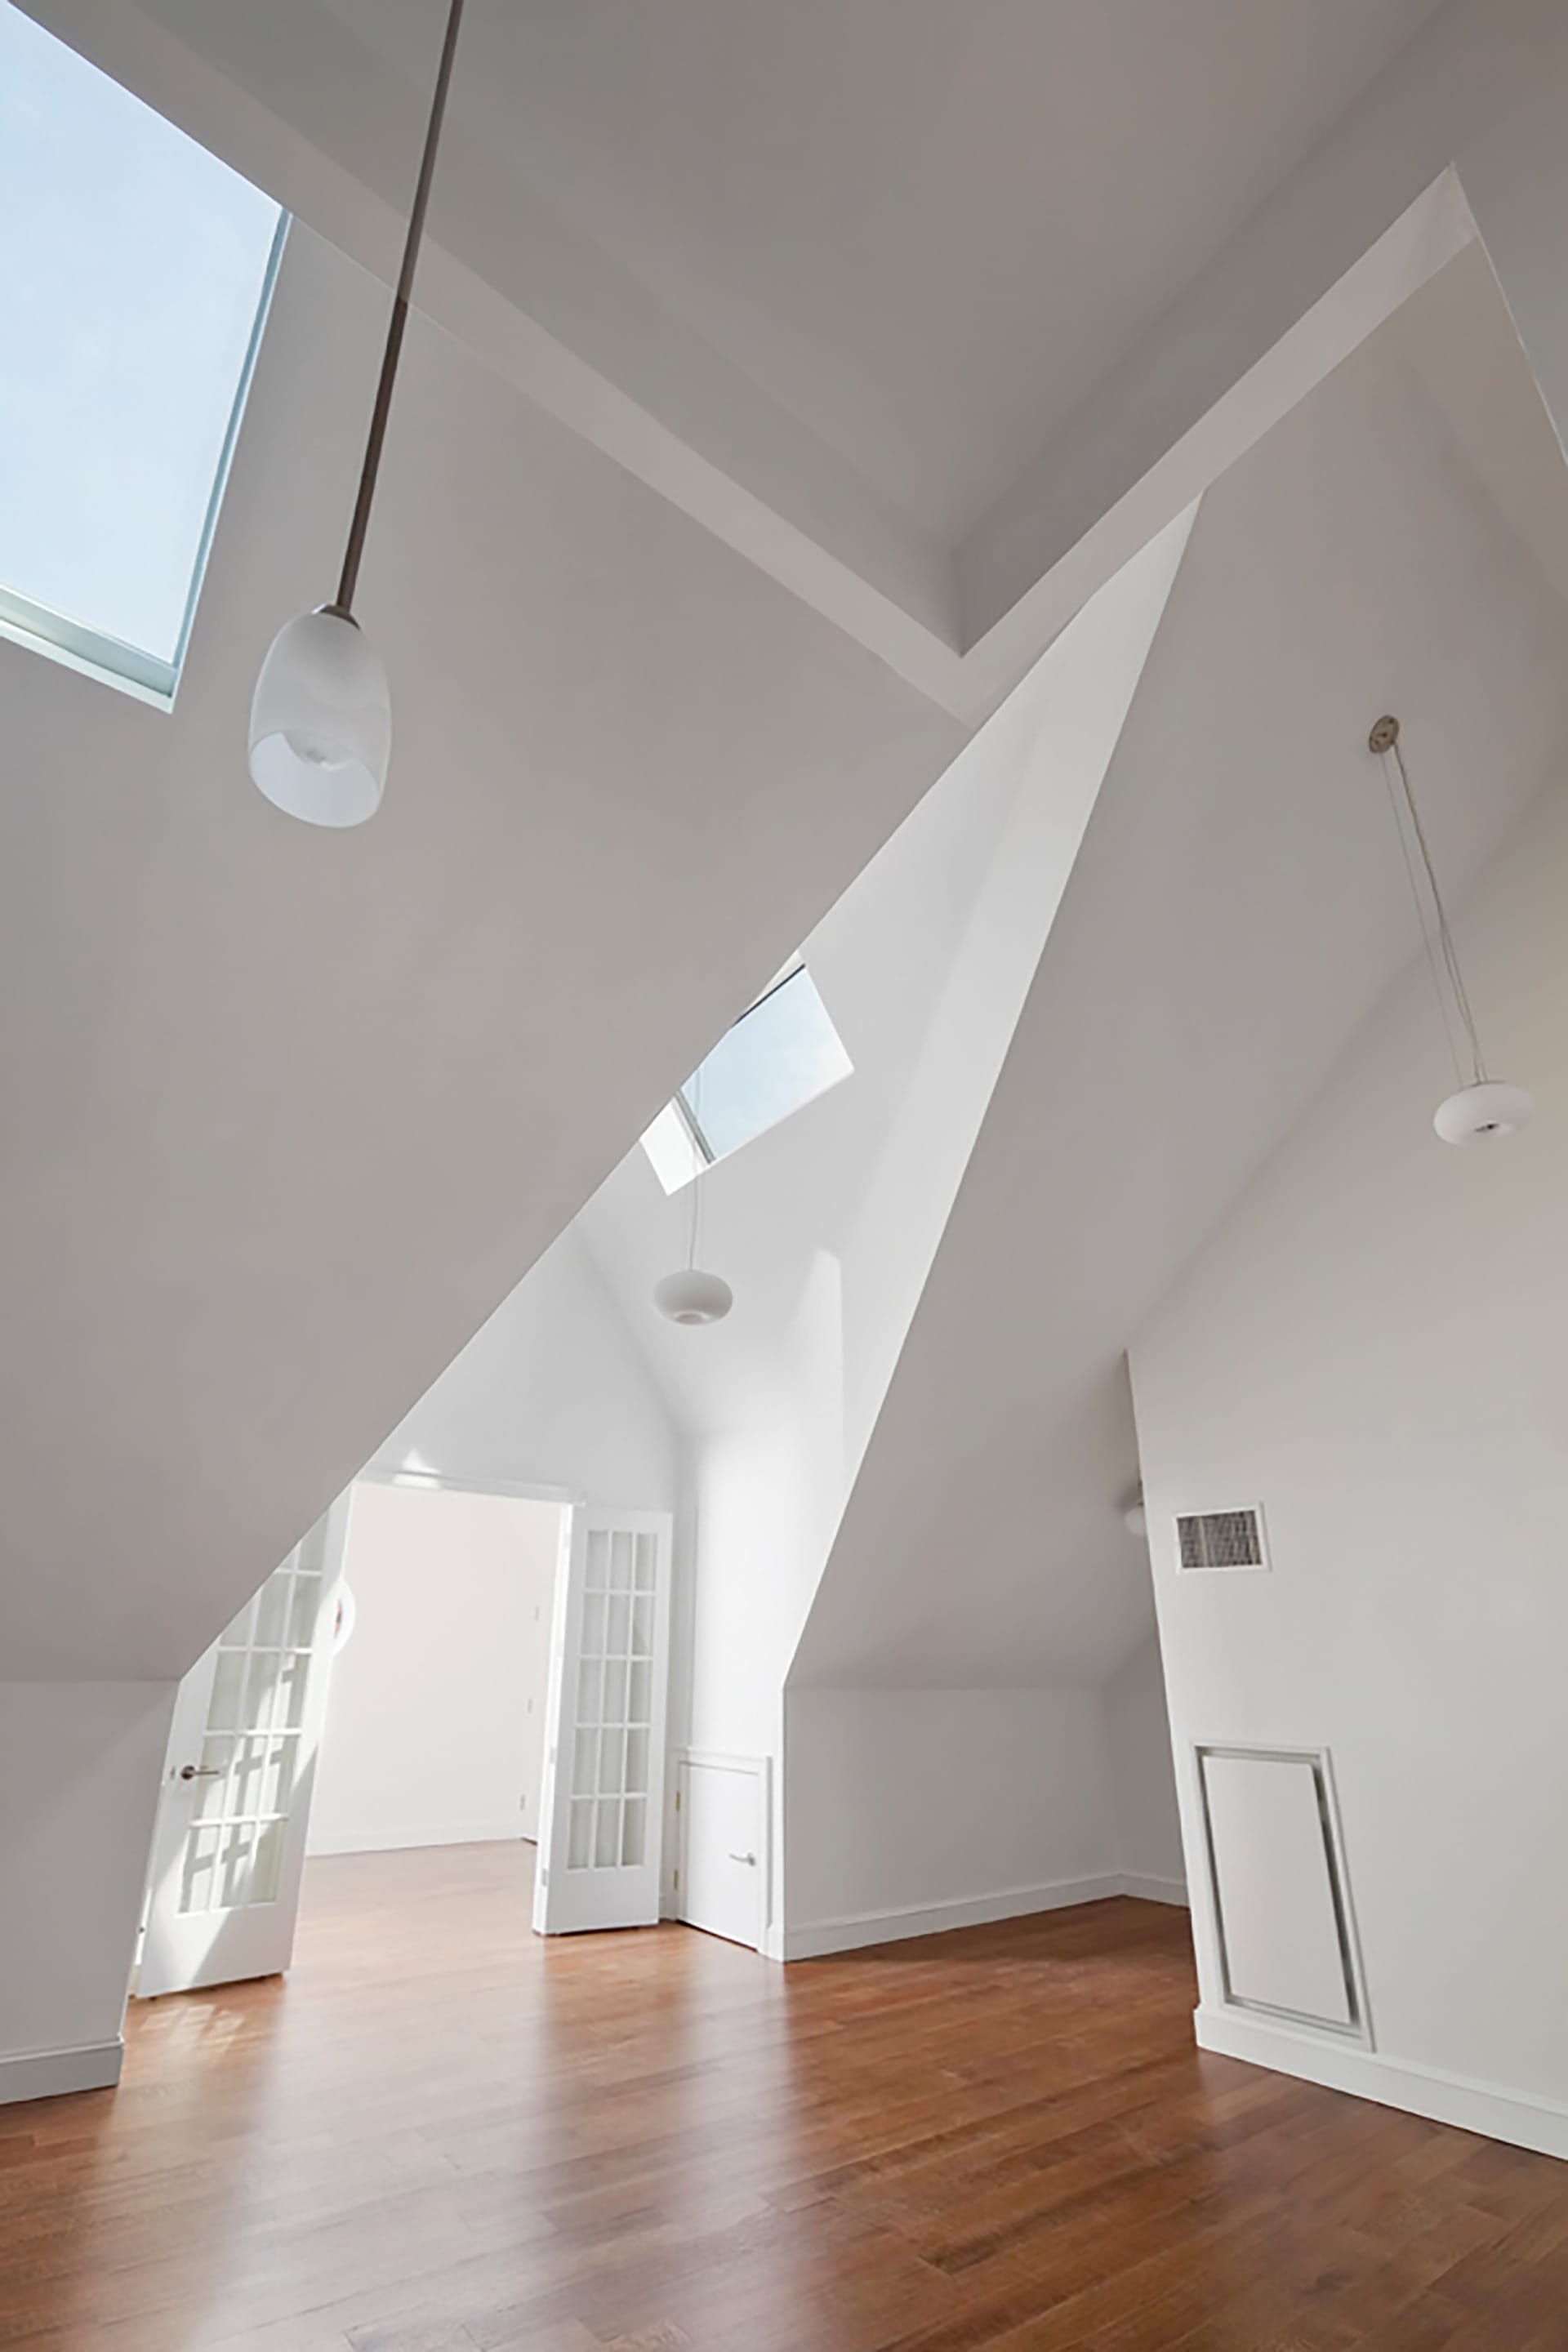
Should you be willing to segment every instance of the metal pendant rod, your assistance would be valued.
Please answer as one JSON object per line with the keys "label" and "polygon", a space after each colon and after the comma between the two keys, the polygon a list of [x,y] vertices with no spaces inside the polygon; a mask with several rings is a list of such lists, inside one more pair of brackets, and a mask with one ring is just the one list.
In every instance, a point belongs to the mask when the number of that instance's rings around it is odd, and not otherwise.
{"label": "metal pendant rod", "polygon": [[329,610],[350,620],[384,445],[410,301],[448,91],[464,0],[451,1],[422,157],[394,302],[357,496],[336,599]]}

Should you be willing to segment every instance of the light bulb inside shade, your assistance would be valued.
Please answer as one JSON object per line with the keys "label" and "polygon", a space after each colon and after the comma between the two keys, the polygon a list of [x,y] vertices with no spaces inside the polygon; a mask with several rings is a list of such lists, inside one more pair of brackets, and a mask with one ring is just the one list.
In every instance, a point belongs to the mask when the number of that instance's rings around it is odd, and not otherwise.
{"label": "light bulb inside shade", "polygon": [[384,667],[353,620],[323,609],[299,616],[283,626],[268,653],[258,681],[251,716],[249,761],[253,782],[279,809],[305,822],[337,828],[357,825],[374,814],[382,798],[390,751],[390,698]]}
{"label": "light bulb inside shade", "polygon": [[696,1269],[688,1269],[666,1276],[656,1286],[653,1295],[655,1306],[668,1319],[685,1326],[706,1325],[721,1319],[730,1313],[734,1298],[730,1286],[720,1276]]}
{"label": "light bulb inside shade", "polygon": [[1437,1135],[1447,1143],[1458,1145],[1493,1140],[1512,1135],[1526,1124],[1534,1111],[1533,1098],[1524,1089],[1501,1082],[1485,1081],[1463,1087],[1439,1104],[1433,1119]]}

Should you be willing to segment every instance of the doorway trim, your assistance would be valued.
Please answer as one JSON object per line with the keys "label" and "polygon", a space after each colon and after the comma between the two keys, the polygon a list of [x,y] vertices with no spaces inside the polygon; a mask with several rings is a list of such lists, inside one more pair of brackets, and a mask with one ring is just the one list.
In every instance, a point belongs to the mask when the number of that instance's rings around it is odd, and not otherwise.
{"label": "doorway trim", "polygon": [[521,1481],[492,1475],[455,1475],[443,1471],[405,1470],[379,1465],[363,1468],[348,1486],[371,1483],[418,1491],[447,1491],[532,1500],[573,1509],[585,1505],[588,1498],[583,1488]]}

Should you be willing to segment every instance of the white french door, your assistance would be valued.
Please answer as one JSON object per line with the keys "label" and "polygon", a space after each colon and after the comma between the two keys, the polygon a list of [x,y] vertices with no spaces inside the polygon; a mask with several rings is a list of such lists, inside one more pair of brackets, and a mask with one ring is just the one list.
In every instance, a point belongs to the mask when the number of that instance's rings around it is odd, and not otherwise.
{"label": "white french door", "polygon": [[348,1509],[345,1494],[267,1580],[181,1684],[175,1705],[155,1836],[145,1929],[135,1989],[141,1998],[279,1972],[291,1958],[310,1795],[324,1707]]}
{"label": "white french door", "polygon": [[542,1935],[649,1925],[658,1920],[672,1539],[669,1514],[577,1508],[573,1513],[569,1561],[556,1584],[540,1841],[532,1925]]}

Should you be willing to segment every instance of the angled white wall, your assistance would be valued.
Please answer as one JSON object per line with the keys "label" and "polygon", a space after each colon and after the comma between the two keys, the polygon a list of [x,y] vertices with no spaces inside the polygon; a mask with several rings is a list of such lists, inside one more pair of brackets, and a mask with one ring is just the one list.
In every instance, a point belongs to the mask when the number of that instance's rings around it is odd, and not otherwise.
{"label": "angled white wall", "polygon": [[174,1684],[39,1682],[0,1682],[0,2104],[111,2084],[120,2074],[121,2026],[174,1694]]}
{"label": "angled white wall", "polygon": [[[1458,887],[1526,804],[1563,716],[1561,601],[1539,542],[1493,495],[1496,444],[1517,434],[1537,516],[1563,537],[1562,463],[1492,284],[1463,257],[1206,496],[844,1514],[791,1675],[790,1704],[805,1689],[1101,1687],[1152,1632],[1147,1558],[1121,1516],[1139,1464],[1123,1354],[1131,1338],[1314,1093],[1409,951],[1409,908],[1365,729],[1389,698],[1423,713],[1429,803]],[[1434,389],[1456,356],[1468,371],[1479,345],[1505,383],[1471,418],[1488,455],[1478,464]],[[1128,1805],[1129,1871],[1173,1879],[1168,1799]],[[1141,1760],[1165,1773],[1152,1677]],[[855,1816],[822,1811],[816,1834],[844,1843]],[[791,1807],[791,1862],[813,1830]]]}
{"label": "angled white wall", "polygon": [[16,787],[0,813],[0,988],[21,1013],[0,1046],[7,1118],[0,1169],[19,1253],[9,1286],[0,1454],[13,1543],[32,1566],[5,1591],[0,1651],[12,1675],[177,1676],[514,1286],[746,997],[793,949],[950,759],[964,734],[872,657],[415,317],[409,335],[360,600],[393,679],[396,732],[386,800],[374,825],[340,836],[289,824],[245,775],[244,729],[258,664],[279,619],[319,600],[335,573],[384,319],[384,289],[298,226],[286,255],[175,710],[161,713],[7,642],[0,644],[0,729]]}
{"label": "angled white wall", "polygon": [[[1485,272],[1454,289],[1441,281],[1364,348],[1206,497],[861,1465],[793,1674],[797,1684],[1100,1682],[1151,1630],[1145,1565],[1121,1517],[1138,1464],[1123,1357],[1131,1336],[1325,1076],[1408,950],[1407,887],[1365,740],[1370,719],[1392,699],[1422,713],[1428,801],[1459,887],[1527,803],[1563,715],[1562,603],[1534,549],[1500,508],[1427,388],[1429,372],[1478,341],[1500,352],[1504,379],[1530,379]],[[1568,478],[1537,402],[1530,461],[1537,510],[1568,539]]]}
{"label": "angled white wall", "polygon": [[678,1434],[665,1402],[577,1229],[573,1225],[554,1242],[378,1448],[368,1465],[382,1475],[420,1471],[481,1490],[491,1485],[563,1489],[598,1505],[673,1510],[679,1486]]}
{"label": "angled white wall", "polygon": [[[865,903],[898,859],[970,808],[989,850],[939,966],[935,941],[915,940],[928,1009],[906,1047],[896,1091],[873,1056],[837,1093],[882,1087],[890,1096],[854,1161],[820,1157],[816,1181],[792,1192],[779,1181],[782,1156],[829,1125],[813,1105],[775,1139],[766,1136],[708,1177],[710,1253],[737,1286],[735,1317],[712,1336],[712,1360],[735,1364],[737,1378],[721,1397],[696,1393],[689,1744],[773,1759],[776,1805],[773,1913],[776,1940],[784,1921],[784,1683],[871,1429],[1182,556],[1190,522],[1185,517],[1088,607],[805,948],[831,1009],[855,1003],[853,966],[875,981],[882,937]],[[721,1238],[744,1233],[736,1194],[746,1182],[755,1187],[751,1264],[723,1254]],[[710,1335],[676,1334],[676,1347],[698,1362]],[[793,1247],[800,1259],[792,1286],[779,1295],[779,1265]]]}
{"label": "angled white wall", "polygon": [[[1212,2046],[1568,2157],[1568,2036],[1561,1994],[1568,1884],[1558,1863],[1565,1789],[1561,1664],[1568,1647],[1568,1480],[1562,1437],[1568,1274],[1561,1207],[1568,1186],[1568,1050],[1562,1013],[1568,979],[1562,916],[1568,882],[1568,743],[1543,764],[1548,792],[1457,920],[1459,947],[1489,1055],[1539,1097],[1536,1123],[1507,1144],[1459,1152],[1435,1139],[1430,1113],[1454,1080],[1424,968],[1392,995],[1132,1349],[1133,1376],[1203,1990],[1199,2036]],[[1192,1751],[1195,1742],[1330,1748],[1370,2012],[1370,2053],[1227,2008],[1209,1900]],[[1272,1561],[1268,1573],[1177,1574],[1173,1514],[1261,1501]]]}

